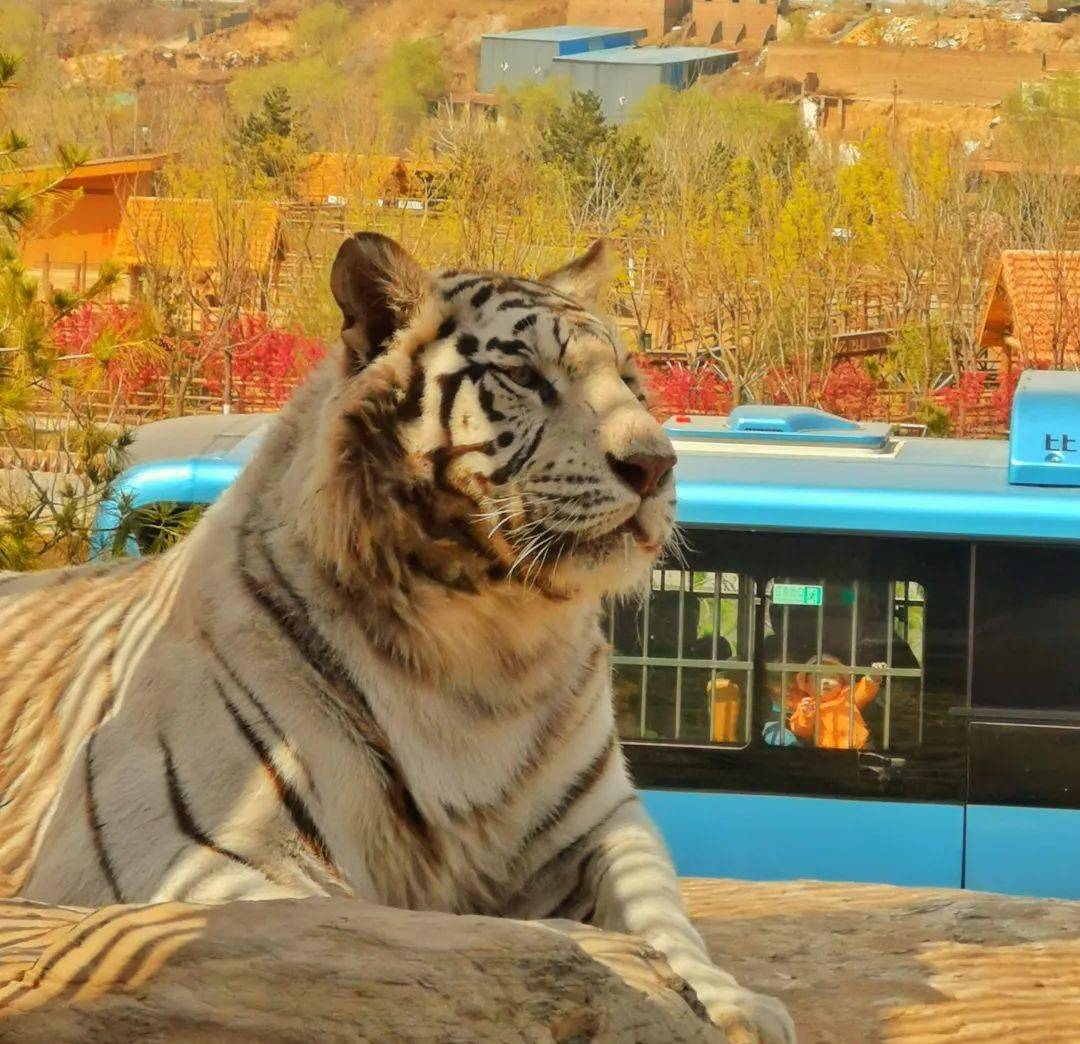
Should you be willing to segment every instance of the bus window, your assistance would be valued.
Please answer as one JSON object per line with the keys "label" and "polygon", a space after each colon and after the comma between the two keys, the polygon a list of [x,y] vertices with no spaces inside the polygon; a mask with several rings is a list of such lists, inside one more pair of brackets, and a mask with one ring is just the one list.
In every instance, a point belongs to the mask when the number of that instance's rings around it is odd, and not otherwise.
{"label": "bus window", "polygon": [[641,603],[615,605],[608,616],[609,635],[613,648],[615,708],[620,734],[623,738],[734,746],[746,744],[753,675],[752,582],[746,577],[724,572],[662,568],[654,569],[649,590]]}
{"label": "bus window", "polygon": [[887,751],[912,748],[921,742],[923,690],[923,628],[925,593],[921,585],[908,581],[838,580],[790,576],[774,578],[765,585],[763,646],[765,690],[758,704],[759,733],[768,746]]}
{"label": "bus window", "polygon": [[[702,527],[689,530],[689,563],[679,570],[671,561],[653,572],[648,598],[620,607],[607,618],[612,638],[621,731],[635,782],[645,788],[861,798],[880,797],[953,802],[961,800],[966,768],[967,721],[953,711],[967,703],[971,547],[961,543],[786,533],[751,533]],[[791,731],[788,696],[800,679],[811,697],[820,696],[822,678],[852,701],[864,676],[880,679],[871,699],[866,685],[859,694],[863,737],[849,713],[833,712],[829,731],[838,749],[827,749],[813,713],[801,724],[805,739]],[[699,694],[714,672],[723,689],[704,702]],[[661,607],[646,625],[647,606]]]}
{"label": "bus window", "polygon": [[1080,553],[1070,548],[980,545],[976,553],[976,578],[973,701],[977,705],[1004,709],[1080,711]]}

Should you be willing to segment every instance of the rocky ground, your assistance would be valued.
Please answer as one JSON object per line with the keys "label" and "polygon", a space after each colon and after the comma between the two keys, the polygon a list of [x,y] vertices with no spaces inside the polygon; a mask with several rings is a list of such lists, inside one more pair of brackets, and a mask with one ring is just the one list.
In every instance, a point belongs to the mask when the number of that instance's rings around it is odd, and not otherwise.
{"label": "rocky ground", "polygon": [[980,893],[843,884],[688,881],[683,888],[690,908],[713,953],[747,985],[785,998],[800,1030],[800,1044],[835,1044],[981,1042],[1000,1044],[1064,1044],[1080,1040],[1080,902],[1011,899]]}
{"label": "rocky ground", "polygon": [[[0,1040],[18,1042],[129,1040],[264,1042],[320,1041],[543,1042],[721,1042],[722,1035],[702,1022],[681,984],[655,954],[636,940],[585,929],[564,931],[512,922],[382,910],[342,901],[283,902],[200,907],[179,904],[82,910],[0,902]],[[994,1042],[1055,1044],[1080,1040],[1080,903],[1010,899],[973,893],[837,884],[686,881],[687,901],[716,958],[749,986],[783,996],[795,1017],[803,1044]]]}

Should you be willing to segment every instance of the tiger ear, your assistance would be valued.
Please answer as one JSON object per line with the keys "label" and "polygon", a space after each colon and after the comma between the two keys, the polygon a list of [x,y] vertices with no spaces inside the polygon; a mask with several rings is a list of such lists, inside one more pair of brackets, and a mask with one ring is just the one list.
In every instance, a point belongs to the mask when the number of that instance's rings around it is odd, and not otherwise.
{"label": "tiger ear", "polygon": [[575,298],[590,307],[595,307],[613,277],[614,261],[613,252],[605,239],[596,239],[584,254],[564,266],[541,277],[539,281]]}
{"label": "tiger ear", "polygon": [[412,320],[428,292],[430,284],[426,273],[407,251],[396,242],[378,233],[358,232],[341,244],[332,267],[330,281],[332,293],[343,315],[342,339],[346,349],[347,371],[351,375],[361,369],[384,349],[394,334]]}

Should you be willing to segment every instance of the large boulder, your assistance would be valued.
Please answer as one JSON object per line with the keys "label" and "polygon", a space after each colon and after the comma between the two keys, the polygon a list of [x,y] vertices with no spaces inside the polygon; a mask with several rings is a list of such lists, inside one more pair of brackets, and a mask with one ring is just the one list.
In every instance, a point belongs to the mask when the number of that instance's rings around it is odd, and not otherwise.
{"label": "large boulder", "polygon": [[[638,940],[583,928],[391,911],[348,902],[311,900],[205,907],[177,904],[80,910],[0,901],[0,1042],[227,1041],[231,1044],[295,1041],[450,1042],[720,1042],[723,1035],[699,1019],[692,995],[657,956]],[[782,997],[793,1013],[802,1044],[940,1044],[944,1041],[1049,1044],[1080,1041],[1080,903],[1014,899],[978,893],[803,882],[765,883],[696,880],[683,883],[688,907],[718,962],[751,988]]]}
{"label": "large boulder", "polygon": [[0,1040],[7,1042],[160,1041],[211,1042],[463,1042],[616,1042],[718,1044],[724,1036],[704,1019],[695,996],[656,953],[636,939],[558,922],[550,926],[495,919],[397,911],[337,899],[228,904],[217,908],[175,903],[152,906],[114,906],[90,911],[9,901],[0,903]]}

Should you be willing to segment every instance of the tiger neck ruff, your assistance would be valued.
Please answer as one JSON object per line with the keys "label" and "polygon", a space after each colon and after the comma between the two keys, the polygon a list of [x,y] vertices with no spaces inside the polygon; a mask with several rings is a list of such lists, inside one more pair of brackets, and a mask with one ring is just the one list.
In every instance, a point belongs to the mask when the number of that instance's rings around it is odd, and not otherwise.
{"label": "tiger neck ruff", "polygon": [[331,286],[344,318],[341,343],[283,411],[251,464],[184,542],[161,558],[8,580],[0,589],[0,894],[79,904],[180,899],[204,902],[336,894],[402,907],[535,918],[567,917],[644,935],[694,987],[713,1019],[744,1039],[793,1042],[791,1021],[779,1002],[748,992],[714,967],[681,906],[670,860],[631,788],[614,730],[608,653],[598,626],[601,598],[639,591],[674,526],[673,448],[646,408],[633,363],[594,306],[608,268],[603,244],[539,281],[475,272],[427,273],[390,239],[361,233],[343,243],[333,268]]}

